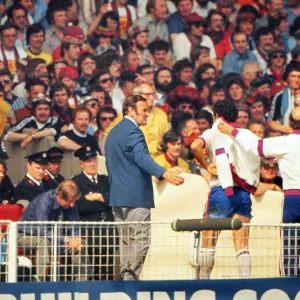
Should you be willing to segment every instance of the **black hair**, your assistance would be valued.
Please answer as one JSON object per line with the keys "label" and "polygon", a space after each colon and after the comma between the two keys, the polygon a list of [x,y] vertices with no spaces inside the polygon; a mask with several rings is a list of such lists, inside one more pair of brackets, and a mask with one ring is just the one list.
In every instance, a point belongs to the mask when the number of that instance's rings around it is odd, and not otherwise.
{"label": "black hair", "polygon": [[183,144],[183,138],[181,134],[180,133],[173,130],[169,130],[163,135],[162,142],[160,145],[160,150],[164,153],[166,153],[168,148],[167,145],[169,143],[173,144],[177,142],[179,138]]}
{"label": "black hair", "polygon": [[222,11],[215,9],[211,9],[208,14],[206,18],[207,25],[208,24],[210,24],[212,16],[215,15],[220,15],[223,19],[224,26],[226,26],[227,22],[227,17]]}
{"label": "black hair", "polygon": [[200,119],[204,119],[208,121],[210,125],[211,128],[213,124],[213,118],[212,114],[208,111],[204,109],[200,110],[195,116],[195,119],[199,120]]}
{"label": "black hair", "polygon": [[[184,1],[182,0],[175,0],[174,3],[176,7],[180,4],[181,1]],[[193,4],[193,0],[189,0],[192,2]]]}
{"label": "black hair", "polygon": [[0,72],[0,76],[4,76],[5,75],[9,76],[10,80],[11,79],[12,81],[13,77],[11,73],[8,69],[1,69]]}
{"label": "black hair", "polygon": [[272,29],[268,27],[261,27],[257,29],[254,35],[254,39],[256,44],[258,44],[259,41],[261,36],[267,35],[271,34],[273,37],[275,42],[276,38],[275,35]]}
{"label": "black hair", "polygon": [[112,107],[105,106],[101,108],[100,108],[99,112],[98,112],[96,117],[96,121],[98,128],[99,128],[103,129],[101,128],[100,117],[101,113],[110,113],[114,115],[114,119],[115,118],[117,117],[117,113],[116,109]]}
{"label": "black hair", "polygon": [[213,109],[214,115],[218,115],[218,117],[222,117],[228,122],[235,122],[238,116],[238,112],[236,106],[233,101],[229,100],[226,99],[226,100],[216,102],[213,107]]}
{"label": "black hair", "polygon": [[69,98],[71,96],[71,92],[67,85],[64,84],[60,82],[57,82],[52,86],[51,87],[49,94],[50,99],[52,100],[56,91],[58,91],[65,90]]}
{"label": "black hair", "polygon": [[209,63],[204,63],[206,64],[202,64],[196,71],[196,75],[195,73],[196,80],[199,79],[199,80],[202,79],[201,77],[203,73],[207,71],[209,69],[214,69],[217,76],[217,70],[215,66],[213,64]]}
{"label": "black hair", "polygon": [[44,42],[45,40],[45,30],[40,23],[35,23],[31,25],[27,28],[26,35],[26,42],[29,46],[30,37],[31,35],[36,34],[42,32],[43,32],[44,36]]}
{"label": "black hair", "polygon": [[143,64],[145,65],[138,66],[137,70],[136,68],[136,73],[141,74],[142,74],[143,71],[148,68],[152,68],[154,70],[152,66],[149,64]]}
{"label": "black hair", "polygon": [[81,63],[87,59],[88,58],[89,58],[95,61],[96,64],[96,56],[94,54],[89,52],[86,52],[81,55],[80,56],[78,59],[77,65],[78,67],[78,71],[80,75],[81,73]]}
{"label": "black hair", "polygon": [[117,31],[119,31],[119,25],[120,27],[119,21],[119,17],[117,12],[113,11],[110,11],[108,12],[103,15],[99,24],[99,26],[102,26],[106,28],[108,27],[107,20],[109,18],[113,20],[118,23],[117,27]]}
{"label": "black hair", "polygon": [[185,58],[181,60],[178,60],[174,65],[172,70],[175,75],[179,74],[182,70],[186,68],[190,68],[193,69],[193,67],[192,63],[189,59]]}
{"label": "black hair", "polygon": [[191,60],[193,65],[195,65],[195,63],[199,58],[199,57],[203,52],[207,52],[209,55],[210,51],[210,48],[205,46],[199,45],[196,46],[191,48],[190,55]]}
{"label": "black hair", "polygon": [[105,91],[103,87],[98,84],[92,84],[88,86],[88,93],[86,94],[91,94],[93,92],[104,92],[105,94]]}
{"label": "black hair", "polygon": [[102,75],[107,74],[111,75],[110,74],[110,73],[108,69],[101,69],[103,70],[99,70],[95,72],[94,73],[90,79],[88,84],[91,85],[100,85],[99,83],[99,79]]}
{"label": "black hair", "polygon": [[170,47],[169,43],[163,40],[154,40],[148,45],[148,49],[152,55],[157,51],[163,51],[168,52]]}
{"label": "black hair", "polygon": [[68,51],[70,49],[71,43],[63,43],[61,44],[60,53],[61,57],[64,57],[65,53],[65,51]]}
{"label": "black hair", "polygon": [[40,79],[35,77],[31,77],[33,78],[30,78],[26,81],[25,88],[26,91],[30,91],[31,87],[34,86],[41,85],[39,86],[44,86],[45,93],[47,90],[47,85]]}
{"label": "black hair", "polygon": [[25,7],[21,4],[20,3],[16,3],[12,5],[8,8],[7,12],[7,16],[8,20],[13,19],[13,11],[18,10],[22,10],[24,11],[26,16],[27,16],[27,11]]}
{"label": "black hair", "polygon": [[54,14],[59,11],[63,11],[67,12],[67,8],[69,7],[62,4],[57,5],[57,0],[52,0],[54,1],[50,1],[46,14],[46,20],[47,20],[49,24],[53,24],[54,18]]}
{"label": "black hair", "polygon": [[298,57],[300,54],[300,46],[295,46],[297,47],[294,47],[291,51],[292,60],[294,60],[298,59]]}
{"label": "black hair", "polygon": [[172,129],[177,132],[180,133],[182,129],[186,126],[186,122],[189,120],[193,119],[193,118],[192,114],[188,112],[178,111],[172,115],[171,124]]}
{"label": "black hair", "polygon": [[5,96],[5,90],[4,85],[0,83],[0,92],[3,92]]}
{"label": "black hair", "polygon": [[232,85],[235,84],[239,86],[243,89],[244,92],[245,90],[245,85],[243,79],[238,77],[232,77],[226,84],[226,86],[224,83],[225,89],[225,91],[228,98],[230,98],[229,91]]}
{"label": "black hair", "polygon": [[208,104],[212,105],[212,98],[213,94],[220,91],[224,91],[224,95],[225,93],[225,89],[223,85],[219,83],[217,83],[212,86],[210,88],[208,99]]}

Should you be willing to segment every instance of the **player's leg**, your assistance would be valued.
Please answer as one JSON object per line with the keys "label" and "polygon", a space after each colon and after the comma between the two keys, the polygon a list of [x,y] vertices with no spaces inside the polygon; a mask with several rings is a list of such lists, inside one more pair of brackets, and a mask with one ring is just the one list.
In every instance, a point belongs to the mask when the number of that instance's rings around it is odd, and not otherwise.
{"label": "player's leg", "polygon": [[[299,246],[300,248],[299,241],[299,229],[296,227],[291,226],[287,227],[283,227],[282,231],[283,241],[283,264],[284,270],[280,270],[282,275],[288,277],[294,277],[299,275]],[[299,210],[300,202],[300,196],[293,195],[285,196],[283,210],[282,223],[295,223],[299,221],[300,213],[300,208]]]}
{"label": "player's leg", "polygon": [[[233,239],[237,257],[238,272],[240,277],[245,278],[249,278],[251,274],[251,259],[248,247],[249,227],[245,226],[240,229],[233,231]],[[234,187],[234,192],[236,197],[232,201],[232,203],[235,208],[235,212],[232,217],[240,219],[244,223],[250,223],[251,217],[251,210],[252,204],[249,192],[246,191],[239,187]]]}
{"label": "player's leg", "polygon": [[199,264],[200,268],[199,273],[199,279],[209,279],[214,266],[214,258],[216,245],[220,231],[202,231],[202,246],[200,250],[199,257]]}
{"label": "player's leg", "polygon": [[[242,227],[241,229],[237,230],[233,230],[233,239],[237,257],[238,272],[240,277],[245,278],[249,278],[251,274],[251,258],[248,247],[249,227]],[[243,224],[244,223],[250,223],[250,218],[235,214],[232,218],[237,218],[241,220]]]}
{"label": "player's leg", "polygon": [[[199,264],[200,268],[199,277],[201,279],[209,279],[214,266],[214,262],[215,250],[218,238],[220,231],[202,231],[202,248],[200,249],[199,260]],[[222,187],[213,187],[209,195],[205,213],[203,218],[225,218],[231,215],[233,211],[233,208],[229,200],[226,196]]]}

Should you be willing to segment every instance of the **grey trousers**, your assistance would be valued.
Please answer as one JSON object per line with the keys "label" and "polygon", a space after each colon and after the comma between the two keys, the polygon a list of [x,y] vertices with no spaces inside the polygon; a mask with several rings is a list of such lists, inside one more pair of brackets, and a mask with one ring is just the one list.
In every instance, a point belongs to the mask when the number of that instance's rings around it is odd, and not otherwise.
{"label": "grey trousers", "polygon": [[[24,248],[25,253],[35,253],[35,261],[37,276],[40,281],[46,281],[46,270],[50,265],[51,241],[45,237],[31,236],[20,233],[18,234],[17,243],[18,247]],[[87,255],[86,245],[84,245],[79,252],[74,253],[70,248],[65,247],[65,255],[69,255],[72,259],[74,281],[86,281],[91,273],[91,269]],[[60,255],[60,251],[58,251],[58,255]]]}
{"label": "grey trousers", "polygon": [[[121,271],[128,269],[132,272],[126,272],[124,275],[123,280],[133,280],[138,278],[141,271],[143,263],[146,257],[150,244],[150,224],[126,224],[118,226],[120,241],[121,269]],[[113,211],[116,222],[125,222],[150,221],[150,209],[146,208],[137,208],[117,207],[113,207]]]}

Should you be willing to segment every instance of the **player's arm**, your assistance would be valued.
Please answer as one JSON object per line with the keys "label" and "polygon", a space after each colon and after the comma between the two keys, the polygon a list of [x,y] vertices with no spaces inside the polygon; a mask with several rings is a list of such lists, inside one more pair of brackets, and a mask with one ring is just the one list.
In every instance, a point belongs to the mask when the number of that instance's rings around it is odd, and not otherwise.
{"label": "player's arm", "polygon": [[276,184],[272,184],[260,182],[258,187],[254,195],[262,195],[264,193],[268,191],[272,191],[283,192],[281,188],[277,185]]}

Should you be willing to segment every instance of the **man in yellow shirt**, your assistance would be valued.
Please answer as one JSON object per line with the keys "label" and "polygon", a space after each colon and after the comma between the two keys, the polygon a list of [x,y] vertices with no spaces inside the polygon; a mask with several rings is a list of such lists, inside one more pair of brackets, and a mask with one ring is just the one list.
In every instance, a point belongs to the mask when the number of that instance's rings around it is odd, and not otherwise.
{"label": "man in yellow shirt", "polygon": [[[144,134],[145,138],[150,154],[152,158],[156,157],[159,153],[158,148],[163,136],[168,130],[168,124],[167,115],[160,109],[156,107],[153,107],[154,97],[154,92],[150,85],[146,83],[142,83],[134,88],[133,93],[135,95],[140,95],[147,99],[147,102],[150,108],[150,114],[147,120],[147,124],[139,127]],[[122,113],[119,113],[118,115],[104,133],[103,139],[105,144],[106,138],[113,127],[117,125],[123,118]]]}
{"label": "man in yellow shirt", "polygon": [[181,168],[183,172],[187,172],[190,173],[189,166],[187,162],[185,161],[180,157],[184,144],[183,138],[180,133],[176,132],[173,130],[169,130],[169,131],[165,133],[162,139],[162,142],[160,146],[161,154],[157,156],[154,160],[161,166],[166,169],[171,169],[169,168],[177,167]]}
{"label": "man in yellow shirt", "polygon": [[38,58],[45,60],[45,61],[47,65],[51,63],[52,61],[52,55],[42,50],[42,47],[45,40],[45,31],[41,25],[37,23],[35,23],[28,27],[26,35],[26,41],[29,46],[28,47],[25,51],[27,54],[31,59]]}

